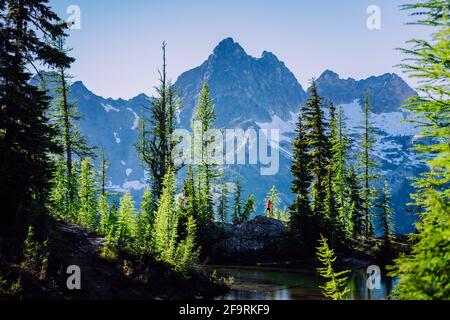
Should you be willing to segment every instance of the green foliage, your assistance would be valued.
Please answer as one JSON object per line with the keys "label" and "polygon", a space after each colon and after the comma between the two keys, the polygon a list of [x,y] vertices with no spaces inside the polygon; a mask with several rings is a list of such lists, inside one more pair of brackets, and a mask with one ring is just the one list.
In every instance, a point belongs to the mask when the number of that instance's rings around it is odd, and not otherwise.
{"label": "green foliage", "polygon": [[241,222],[242,213],[242,211],[243,213],[241,196],[242,190],[241,184],[239,179],[237,179],[235,188],[234,197],[233,211],[232,222],[235,226]]}
{"label": "green foliage", "polygon": [[98,201],[98,210],[100,218],[100,225],[99,230],[101,234],[105,235],[114,234],[118,220],[118,213],[114,205],[110,205],[108,199],[107,195],[100,195]]}
{"label": "green foliage", "polygon": [[347,164],[352,142],[348,136],[343,107],[339,107],[333,128],[331,131],[331,149],[332,155],[330,163],[330,169],[333,175],[331,190],[328,190],[328,194],[332,192],[335,199],[335,203],[337,211],[337,219],[334,223],[346,232],[347,237],[351,235],[350,192],[347,182],[349,173],[349,169]]}
{"label": "green foliage", "polygon": [[126,192],[122,197],[120,201],[120,205],[118,213],[118,218],[117,227],[115,235],[118,245],[122,248],[126,248],[130,246],[135,238],[135,228],[136,230],[135,221],[135,204],[130,193]]}
{"label": "green foliage", "polygon": [[83,226],[96,230],[98,227],[100,222],[100,218],[97,207],[96,195],[95,180],[95,174],[93,168],[92,160],[90,158],[86,158],[81,161],[81,165],[80,172],[78,179],[78,188],[79,204],[78,223]]}
{"label": "green foliage", "polygon": [[256,212],[256,207],[257,205],[253,195],[250,195],[245,202],[243,208],[242,212],[242,216],[240,218],[240,222],[248,221],[250,218],[252,213]]}
{"label": "green foliage", "polygon": [[375,206],[377,210],[377,216],[382,230],[384,235],[385,245],[389,244],[390,240],[394,235],[394,220],[393,215],[394,213],[392,208],[391,199],[391,191],[387,182],[388,181],[384,181],[383,188],[379,197],[378,201]]}
{"label": "green foliage", "polygon": [[373,181],[378,177],[374,172],[376,165],[373,159],[373,145],[375,141],[375,129],[372,127],[370,119],[370,111],[369,92],[365,92],[364,118],[363,133],[362,135],[359,159],[360,178],[363,182],[362,190],[362,194],[364,213],[365,237],[367,238],[374,235],[372,220],[372,213],[373,201],[375,197],[375,190],[373,186]]}
{"label": "green foliage", "polygon": [[[50,67],[69,66],[73,60],[63,53],[59,52],[47,44],[46,39],[55,40],[64,34],[66,27],[48,5],[46,0],[28,0],[19,2],[9,0],[1,2],[1,17],[0,30],[2,47],[0,51],[0,87],[1,97],[0,120],[0,193],[2,197],[2,220],[0,226],[0,233],[5,235],[12,233],[20,238],[26,233],[31,209],[41,218],[46,211],[49,190],[51,186],[49,182],[52,176],[53,166],[50,155],[61,151],[53,139],[57,133],[49,122],[48,116],[50,97],[37,86],[33,85],[30,80],[32,75],[29,71],[31,65],[45,65]],[[45,39],[40,35],[45,34]]]}
{"label": "green foliage", "polygon": [[296,195],[294,203],[290,206],[290,229],[294,237],[298,237],[304,240],[306,239],[307,227],[308,221],[311,221],[311,212],[308,189],[309,190],[312,179],[309,169],[310,163],[310,159],[307,153],[308,148],[304,123],[304,116],[301,110],[296,128],[297,135],[293,142],[293,157],[291,170],[293,177],[292,188],[291,186],[292,192]]}
{"label": "green foliage", "polygon": [[360,191],[361,190],[356,173],[353,167],[351,167],[347,181],[350,195],[349,196],[349,204],[350,202],[349,211],[349,216],[351,224],[348,229],[354,240],[356,240],[361,236],[365,235],[364,210],[363,204],[364,204]]}
{"label": "green foliage", "polygon": [[218,210],[218,220],[222,227],[227,223],[228,219],[228,196],[229,190],[228,192],[228,187],[225,181],[224,180],[220,186],[220,190]]}
{"label": "green foliage", "polygon": [[156,95],[152,100],[148,110],[149,116],[145,112],[141,115],[139,127],[140,135],[135,147],[139,156],[142,161],[148,168],[151,178],[154,196],[158,199],[162,193],[164,177],[170,168],[174,169],[174,165],[172,157],[175,145],[173,138],[175,113],[179,104],[178,97],[167,77],[166,67],[166,44],[164,41],[162,45],[163,57],[163,62],[162,69],[159,73],[159,84],[156,88]]}
{"label": "green foliage", "polygon": [[64,163],[64,159],[59,158],[56,163],[56,167],[54,173],[53,179],[51,180],[52,188],[50,194],[50,202],[51,200],[50,208],[51,214],[58,218],[68,221],[71,217],[70,212],[70,202],[68,186],[67,181],[66,169]]}
{"label": "green foliage", "polygon": [[214,207],[212,193],[212,187],[218,175],[217,166],[214,162],[212,151],[215,136],[211,136],[214,122],[216,118],[215,111],[215,107],[212,102],[211,95],[208,85],[204,83],[199,96],[199,100],[192,119],[192,126],[194,138],[194,142],[192,150],[193,156],[196,163],[201,163],[196,166],[196,182],[199,192],[197,193],[199,214],[198,217],[202,223],[209,223],[214,221]]}
{"label": "green foliage", "polygon": [[22,267],[42,279],[45,278],[47,270],[48,264],[48,240],[41,243],[36,240],[34,229],[32,226],[30,226],[23,246],[23,254],[24,260],[22,263]]}
{"label": "green foliage", "polygon": [[169,262],[173,260],[174,246],[177,240],[176,237],[178,218],[178,212],[175,199],[175,179],[173,171],[169,171],[165,177],[163,185],[163,191],[158,203],[158,207],[155,220],[152,237],[152,248],[161,260]]}
{"label": "green foliage", "polygon": [[450,299],[450,166],[450,67],[449,63],[450,51],[450,8],[447,1],[441,0],[426,0],[402,7],[413,11],[412,15],[422,18],[416,23],[433,27],[434,31],[429,41],[421,40],[411,40],[412,48],[401,50],[408,55],[407,63],[401,64],[404,70],[422,82],[419,88],[420,95],[412,98],[406,107],[415,114],[417,123],[422,131],[415,141],[416,148],[428,166],[429,171],[418,177],[415,185],[418,190],[414,196],[415,204],[422,209],[420,221],[417,225],[418,235],[413,236],[414,246],[411,254],[399,258],[395,263],[394,270],[392,276],[398,277],[398,285],[392,296],[398,299],[416,299],[437,300]]}
{"label": "green foliage", "polygon": [[175,270],[179,271],[184,273],[192,269],[198,261],[199,254],[199,250],[196,246],[196,225],[195,221],[193,217],[189,217],[186,225],[187,235],[185,239],[180,241],[177,247],[176,251]]}
{"label": "green foliage", "polygon": [[333,249],[330,249],[327,242],[327,239],[321,235],[321,239],[319,241],[320,245],[317,249],[317,253],[316,254],[317,258],[321,263],[324,267],[317,268],[318,273],[327,281],[324,285],[320,287],[324,296],[333,300],[346,300],[349,292],[347,285],[348,277],[344,276],[351,272],[348,269],[340,272],[335,272],[333,264],[335,263],[336,257]]}
{"label": "green foliage", "polygon": [[313,203],[312,208],[313,214],[322,220],[325,215],[325,206],[324,208],[326,193],[326,180],[329,150],[329,141],[326,132],[327,124],[324,117],[324,113],[322,107],[322,98],[318,95],[315,81],[313,80],[309,90],[308,88],[309,97],[304,108],[304,118],[305,136],[307,143],[307,154],[309,158],[309,169],[312,177],[311,192]]}
{"label": "green foliage", "polygon": [[150,252],[151,248],[151,242],[152,228],[154,225],[155,219],[156,205],[155,198],[152,191],[149,189],[145,189],[141,203],[141,209],[139,213],[136,225],[136,238],[135,245],[139,253],[140,252]]}

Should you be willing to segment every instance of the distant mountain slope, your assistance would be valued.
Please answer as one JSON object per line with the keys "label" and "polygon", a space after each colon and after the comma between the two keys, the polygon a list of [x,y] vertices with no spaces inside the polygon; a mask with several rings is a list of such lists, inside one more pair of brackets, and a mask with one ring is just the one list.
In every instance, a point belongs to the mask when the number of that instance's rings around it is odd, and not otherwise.
{"label": "distant mountain slope", "polygon": [[261,59],[248,56],[243,48],[230,37],[220,42],[212,54],[201,66],[181,74],[174,86],[182,93],[183,101],[183,107],[181,115],[181,121],[184,126],[188,126],[196,103],[196,98],[204,82],[208,83],[213,94],[216,107],[218,126],[240,126],[247,122],[270,120],[273,114],[279,115],[282,119],[286,120],[290,118],[290,112],[295,112],[306,97],[305,92],[291,71],[273,54],[269,52],[263,52]]}
{"label": "distant mountain slope", "polygon": [[341,79],[339,75],[327,69],[317,80],[318,92],[320,95],[337,104],[344,103],[350,103],[357,99],[363,105],[364,95],[368,91],[371,102],[372,111],[377,114],[382,113],[399,111],[399,106],[403,105],[409,98],[417,93],[412,89],[396,74],[387,74],[377,77],[373,76],[366,79],[357,81],[351,78],[347,79]]}

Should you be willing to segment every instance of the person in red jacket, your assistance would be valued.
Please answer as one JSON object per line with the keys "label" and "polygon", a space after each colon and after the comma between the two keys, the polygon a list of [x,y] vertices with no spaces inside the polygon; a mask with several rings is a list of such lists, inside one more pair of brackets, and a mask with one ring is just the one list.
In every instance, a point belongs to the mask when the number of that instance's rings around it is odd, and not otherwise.
{"label": "person in red jacket", "polygon": [[265,213],[266,217],[270,217],[271,215],[271,201],[272,200],[268,199],[266,205],[266,211]]}

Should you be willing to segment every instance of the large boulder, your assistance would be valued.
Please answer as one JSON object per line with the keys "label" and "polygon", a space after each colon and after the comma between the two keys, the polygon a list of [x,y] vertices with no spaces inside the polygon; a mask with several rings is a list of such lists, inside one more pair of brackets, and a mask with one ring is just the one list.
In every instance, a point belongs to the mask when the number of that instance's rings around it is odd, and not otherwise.
{"label": "large boulder", "polygon": [[230,225],[225,225],[225,230],[224,237],[213,246],[212,251],[212,260],[216,262],[237,263],[253,263],[275,258],[279,256],[283,253],[285,247],[283,243],[286,239],[288,234],[286,225],[281,221],[261,216],[259,216],[251,220],[240,224],[236,226]]}

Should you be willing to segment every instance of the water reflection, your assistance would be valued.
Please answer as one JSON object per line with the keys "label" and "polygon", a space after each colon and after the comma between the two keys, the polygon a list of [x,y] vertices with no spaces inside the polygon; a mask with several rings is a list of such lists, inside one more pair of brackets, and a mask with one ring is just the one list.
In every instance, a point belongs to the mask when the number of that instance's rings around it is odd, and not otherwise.
{"label": "water reflection", "polygon": [[[232,277],[234,281],[231,287],[231,291],[218,299],[231,300],[319,300],[324,299],[318,286],[323,284],[323,279],[319,277],[316,273],[307,271],[278,270],[235,268],[229,267],[214,267],[218,275],[226,277]],[[367,276],[365,270],[354,270],[349,281],[349,298],[353,300],[383,300],[387,298],[392,290],[393,284],[392,279],[383,275],[381,278],[380,289],[369,290],[367,286]]]}

